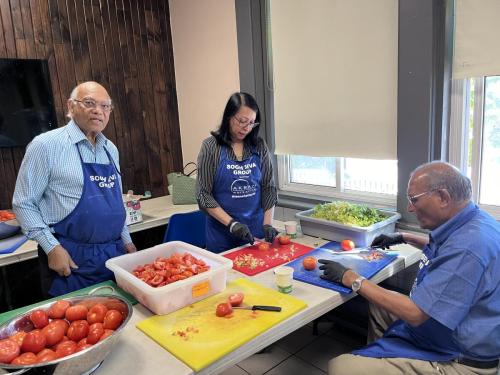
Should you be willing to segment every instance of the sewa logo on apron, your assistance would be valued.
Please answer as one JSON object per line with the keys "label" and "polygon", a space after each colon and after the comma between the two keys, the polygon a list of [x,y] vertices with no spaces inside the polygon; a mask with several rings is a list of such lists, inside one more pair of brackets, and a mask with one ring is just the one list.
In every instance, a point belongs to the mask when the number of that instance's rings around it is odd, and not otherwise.
{"label": "sewa logo on apron", "polygon": [[115,173],[114,173],[110,175],[106,177],[107,176],[94,175],[90,175],[89,178],[91,182],[95,182],[100,188],[113,188],[115,185],[115,181],[117,177]]}
{"label": "sewa logo on apron", "polygon": [[257,167],[257,164],[254,162],[250,162],[245,164],[232,164],[230,163],[226,165],[227,170],[231,170],[233,177],[239,177],[231,183],[230,188],[231,193],[231,197],[236,199],[241,198],[245,198],[254,196],[258,190],[258,186],[250,181],[248,181],[248,177],[252,174],[253,169]]}

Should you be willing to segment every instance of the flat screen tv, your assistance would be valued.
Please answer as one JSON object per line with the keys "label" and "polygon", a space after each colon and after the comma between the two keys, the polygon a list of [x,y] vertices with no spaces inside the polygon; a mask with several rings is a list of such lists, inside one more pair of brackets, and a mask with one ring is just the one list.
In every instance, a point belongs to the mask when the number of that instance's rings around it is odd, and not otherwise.
{"label": "flat screen tv", "polygon": [[0,58],[0,147],[4,148],[27,145],[36,135],[57,127],[57,120],[54,107],[54,101],[50,81],[48,65],[46,60],[28,59],[8,59]]}

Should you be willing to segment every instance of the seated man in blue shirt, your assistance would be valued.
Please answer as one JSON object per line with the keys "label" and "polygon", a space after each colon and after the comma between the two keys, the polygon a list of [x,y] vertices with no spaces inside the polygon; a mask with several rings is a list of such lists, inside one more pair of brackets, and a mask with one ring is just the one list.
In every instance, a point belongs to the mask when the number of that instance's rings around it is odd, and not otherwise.
{"label": "seated man in blue shirt", "polygon": [[38,250],[42,277],[42,291],[44,295],[57,296],[103,281],[113,279],[113,275],[105,266],[105,261],[112,257],[136,250],[125,223],[125,211],[123,202],[118,153],[117,147],[102,134],[108,123],[112,105],[112,101],[104,87],[95,82],[85,82],[75,88],[67,102],[69,122],[66,126],[38,135],[28,146],[17,179],[13,200],[13,207],[24,233],[39,244]]}
{"label": "seated man in blue shirt", "polygon": [[500,225],[488,214],[471,202],[471,181],[450,164],[442,162],[432,162],[420,166],[412,174],[407,188],[408,210],[415,213],[421,227],[430,230],[428,238],[406,233],[397,233],[378,236],[371,244],[386,248],[394,244],[408,243],[423,250],[420,269],[409,297],[377,286],[336,262],[319,260],[325,273],[322,277],[351,287],[370,302],[372,310],[371,326],[385,332],[383,336],[362,349],[332,359],[329,364],[329,374],[335,375],[350,374],[497,374],[500,347]]}

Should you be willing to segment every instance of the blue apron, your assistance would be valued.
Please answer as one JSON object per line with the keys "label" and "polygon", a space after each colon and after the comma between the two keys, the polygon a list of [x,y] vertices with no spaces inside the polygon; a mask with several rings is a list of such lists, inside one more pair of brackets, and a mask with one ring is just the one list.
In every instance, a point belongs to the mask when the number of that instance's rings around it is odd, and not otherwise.
{"label": "blue apron", "polygon": [[105,267],[105,261],[113,257],[124,254],[125,250],[121,235],[126,217],[118,177],[119,173],[109,153],[105,148],[110,164],[84,163],[79,149],[77,145],[83,172],[83,188],[81,197],[73,212],[52,227],[62,247],[66,249],[79,269],[72,269],[71,275],[67,277],[55,275],[49,292],[54,297],[104,281],[113,279],[113,273]]}
{"label": "blue apron", "polygon": [[[416,327],[412,326],[400,319],[394,322],[386,331],[383,337],[361,349],[353,352],[351,354],[377,358],[408,358],[429,361],[450,361],[458,357],[460,352],[453,338],[453,331],[430,317],[427,321]],[[423,250],[423,256],[420,262],[420,269],[418,273],[412,290],[423,280],[428,271],[429,261],[435,257],[435,251],[428,244]]]}
{"label": "blue apron", "polygon": [[[223,146],[221,150],[219,164],[214,181],[212,194],[222,209],[228,213],[234,220],[247,225],[254,237],[260,238],[264,237],[263,228],[264,211],[261,205],[261,183],[262,175],[260,157],[254,148],[250,157],[241,161],[230,160],[227,155],[228,148]],[[228,228],[207,214],[206,237],[206,243],[207,249],[215,253],[219,253],[226,250],[243,245],[244,241],[238,239],[229,232]]]}

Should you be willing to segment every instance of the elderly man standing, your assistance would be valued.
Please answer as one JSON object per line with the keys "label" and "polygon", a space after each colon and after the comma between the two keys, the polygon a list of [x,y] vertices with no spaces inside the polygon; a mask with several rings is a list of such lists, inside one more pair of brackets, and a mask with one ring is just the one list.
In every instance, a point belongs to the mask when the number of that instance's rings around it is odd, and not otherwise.
{"label": "elderly man standing", "polygon": [[407,190],[409,211],[414,212],[422,228],[430,230],[428,238],[405,233],[378,236],[372,244],[384,247],[402,243],[408,243],[424,250],[418,273],[410,297],[379,287],[338,263],[322,261],[323,277],[351,287],[370,302],[372,310],[370,326],[374,332],[386,330],[382,337],[365,347],[350,354],[342,355],[330,361],[328,374],[492,374],[497,374],[500,352],[500,226],[498,222],[471,202],[471,182],[451,165],[443,162],[432,162],[421,166],[412,173]]}
{"label": "elderly man standing", "polygon": [[125,212],[122,197],[118,150],[102,133],[107,126],[112,108],[112,102],[105,88],[96,82],[85,82],[75,88],[67,102],[69,122],[66,126],[38,135],[28,146],[17,179],[13,202],[13,208],[25,234],[39,243],[38,250],[44,295],[57,296],[106,280],[113,279],[113,274],[105,266],[106,259],[136,251],[125,223]]}

